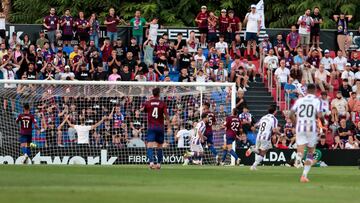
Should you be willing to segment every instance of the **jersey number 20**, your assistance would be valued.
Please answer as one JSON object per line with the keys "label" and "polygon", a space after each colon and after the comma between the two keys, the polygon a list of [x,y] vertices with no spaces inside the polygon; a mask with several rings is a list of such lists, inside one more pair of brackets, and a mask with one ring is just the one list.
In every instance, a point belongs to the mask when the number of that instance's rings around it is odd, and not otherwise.
{"label": "jersey number 20", "polygon": [[300,108],[299,117],[305,117],[306,114],[306,117],[310,118],[313,117],[314,110],[314,106],[312,105],[307,105],[302,104],[299,108]]}

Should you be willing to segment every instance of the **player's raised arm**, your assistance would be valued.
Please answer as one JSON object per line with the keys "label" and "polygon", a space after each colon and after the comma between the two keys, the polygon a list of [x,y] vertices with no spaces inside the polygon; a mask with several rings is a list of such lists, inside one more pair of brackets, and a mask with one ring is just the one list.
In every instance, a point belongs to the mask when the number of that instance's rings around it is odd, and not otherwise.
{"label": "player's raised arm", "polygon": [[75,125],[71,123],[69,119],[68,120],[69,116],[68,114],[65,118],[66,121],[71,128],[74,128]]}
{"label": "player's raised arm", "polygon": [[101,120],[95,124],[91,126],[91,130],[95,129],[96,128],[101,125],[103,121],[107,118],[107,116],[103,116]]}

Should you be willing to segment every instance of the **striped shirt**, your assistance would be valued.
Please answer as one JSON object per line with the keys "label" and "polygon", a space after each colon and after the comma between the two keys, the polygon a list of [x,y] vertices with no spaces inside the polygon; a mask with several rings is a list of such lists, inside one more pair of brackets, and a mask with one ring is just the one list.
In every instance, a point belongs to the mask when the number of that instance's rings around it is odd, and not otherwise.
{"label": "striped shirt", "polygon": [[297,133],[302,132],[316,132],[317,119],[316,116],[318,112],[321,112],[321,102],[315,95],[309,94],[304,97],[298,99],[295,103],[292,108],[292,111],[295,112],[297,117],[296,130]]}
{"label": "striped shirt", "polygon": [[278,121],[273,114],[268,114],[264,116],[260,119],[260,120],[258,124],[259,125],[259,129],[257,137],[258,140],[270,140],[274,127],[275,129],[278,125]]}

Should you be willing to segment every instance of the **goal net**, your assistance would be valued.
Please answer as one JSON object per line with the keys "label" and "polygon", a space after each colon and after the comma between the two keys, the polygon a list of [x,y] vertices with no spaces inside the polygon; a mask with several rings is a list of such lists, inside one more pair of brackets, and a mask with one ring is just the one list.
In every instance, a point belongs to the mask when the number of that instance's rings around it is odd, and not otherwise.
{"label": "goal net", "polygon": [[[58,81],[0,80],[0,100],[1,104],[0,117],[0,164],[20,164],[23,160],[20,152],[19,133],[20,126],[15,121],[18,115],[23,112],[23,104],[28,103],[40,129],[34,129],[32,135],[33,146],[30,157],[33,164],[100,164],[104,165],[121,164],[143,164],[147,163],[146,151],[147,117],[145,112],[140,111],[142,104],[150,98],[154,87],[159,87],[161,91],[161,99],[165,101],[167,105],[171,124],[165,127],[164,158],[164,164],[181,164],[184,160],[183,156],[189,149],[189,139],[195,123],[199,121],[205,101],[211,105],[210,109],[216,116],[217,122],[213,125],[214,139],[214,146],[221,157],[225,131],[222,126],[227,115],[231,114],[231,110],[235,105],[235,87],[233,83],[208,83],[138,82],[76,81]],[[72,126],[81,124],[93,127],[88,137],[78,136],[78,131]],[[203,164],[215,164],[215,157],[204,144],[204,151]],[[102,123],[98,127],[94,126],[103,119]],[[64,122],[65,118],[72,124]],[[226,163],[230,163],[229,156]]]}

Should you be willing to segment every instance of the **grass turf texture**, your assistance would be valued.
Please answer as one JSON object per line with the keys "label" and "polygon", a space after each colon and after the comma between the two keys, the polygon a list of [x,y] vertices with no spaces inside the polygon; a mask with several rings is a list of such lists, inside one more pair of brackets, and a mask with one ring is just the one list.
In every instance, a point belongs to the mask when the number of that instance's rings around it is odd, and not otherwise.
{"label": "grass turf texture", "polygon": [[293,168],[279,167],[259,167],[259,171],[249,171],[249,167],[238,167],[192,166],[185,167],[168,165],[163,167],[160,171],[151,171],[144,166],[19,166],[1,165],[0,170],[0,202],[9,202],[13,203],[22,202],[80,203],[85,202],[118,202],[135,203],[150,202],[163,203],[204,202],[208,203],[243,202],[247,203],[258,202],[282,202],[286,203],[293,202],[305,203],[316,202],[336,203],[343,202],[359,202],[358,194],[360,194],[360,170],[356,167],[342,167],[312,168],[309,175],[311,182],[306,184],[299,183],[299,178],[302,170]]}

